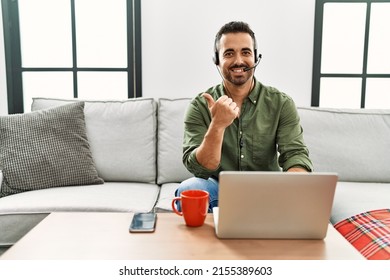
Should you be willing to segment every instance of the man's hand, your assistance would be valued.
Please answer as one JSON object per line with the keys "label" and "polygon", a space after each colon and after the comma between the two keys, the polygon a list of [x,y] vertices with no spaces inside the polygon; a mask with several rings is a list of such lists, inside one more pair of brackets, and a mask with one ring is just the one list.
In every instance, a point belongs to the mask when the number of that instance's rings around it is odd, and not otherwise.
{"label": "man's hand", "polygon": [[240,110],[236,103],[232,99],[225,95],[221,96],[216,102],[211,95],[207,93],[203,93],[202,96],[205,98],[212,117],[212,121],[214,124],[216,126],[224,128],[228,127],[239,115]]}
{"label": "man's hand", "polygon": [[221,158],[221,154],[224,131],[239,115],[239,109],[236,103],[232,99],[225,95],[221,97],[215,102],[211,95],[207,93],[203,93],[203,97],[205,98],[212,117],[212,119],[207,131],[201,144],[196,150],[196,157],[199,163],[204,167],[211,170],[215,170],[219,166]]}

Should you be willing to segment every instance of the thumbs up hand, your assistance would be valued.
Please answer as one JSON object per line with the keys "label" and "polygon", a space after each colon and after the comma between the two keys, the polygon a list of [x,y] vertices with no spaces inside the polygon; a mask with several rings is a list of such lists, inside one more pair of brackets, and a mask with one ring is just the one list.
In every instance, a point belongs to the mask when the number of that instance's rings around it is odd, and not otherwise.
{"label": "thumbs up hand", "polygon": [[228,127],[239,115],[240,110],[236,103],[232,99],[225,95],[221,96],[218,100],[214,101],[213,97],[208,93],[203,93],[202,95],[205,99],[208,105],[209,110],[211,114],[214,124],[222,128]]}

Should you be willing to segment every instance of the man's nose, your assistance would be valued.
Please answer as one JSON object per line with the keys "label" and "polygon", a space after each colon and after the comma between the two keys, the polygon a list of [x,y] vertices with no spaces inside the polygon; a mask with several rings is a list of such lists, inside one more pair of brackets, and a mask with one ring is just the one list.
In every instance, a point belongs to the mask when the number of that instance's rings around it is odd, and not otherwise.
{"label": "man's nose", "polygon": [[235,58],[234,63],[238,65],[242,64],[244,63],[244,59],[242,55],[238,54],[235,56]]}

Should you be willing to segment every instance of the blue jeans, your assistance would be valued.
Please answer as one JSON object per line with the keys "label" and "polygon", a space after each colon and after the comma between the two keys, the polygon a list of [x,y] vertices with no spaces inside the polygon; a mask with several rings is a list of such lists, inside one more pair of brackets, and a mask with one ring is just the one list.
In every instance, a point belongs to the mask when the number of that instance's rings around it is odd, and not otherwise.
{"label": "blue jeans", "polygon": [[[175,192],[175,197],[179,197],[182,191],[189,190],[198,189],[207,191],[209,194],[209,208],[208,212],[212,213],[212,208],[218,206],[218,194],[219,182],[213,178],[205,179],[194,177],[193,177],[184,181],[180,184],[178,188]],[[178,200],[176,205],[178,210],[181,211],[181,206]]]}

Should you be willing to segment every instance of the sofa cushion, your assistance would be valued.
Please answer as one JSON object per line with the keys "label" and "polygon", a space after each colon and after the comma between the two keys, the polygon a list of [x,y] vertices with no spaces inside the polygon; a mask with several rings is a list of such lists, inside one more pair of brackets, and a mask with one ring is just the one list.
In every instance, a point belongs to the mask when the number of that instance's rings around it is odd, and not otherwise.
{"label": "sofa cushion", "polygon": [[161,188],[159,198],[157,203],[155,206],[156,211],[159,212],[172,212],[172,206],[171,206],[173,198],[175,197],[175,192],[178,187],[179,187],[179,183],[167,183],[162,185],[161,184]]}
{"label": "sofa cushion", "polygon": [[[149,183],[111,182],[105,182],[105,184],[98,187],[89,185],[53,188],[21,193],[5,197],[0,199],[0,217],[3,215],[26,213],[32,213],[71,212],[146,212],[151,211],[158,197],[160,189],[158,185]],[[1,225],[1,217],[0,219],[0,227]]]}
{"label": "sofa cushion", "polygon": [[390,208],[387,209],[380,209],[366,212],[355,215],[334,225],[335,229],[339,231],[367,260],[390,260]]}
{"label": "sofa cushion", "polygon": [[64,186],[98,184],[102,184],[103,180],[99,178],[93,160],[86,133],[84,115],[84,103],[79,102],[50,109],[23,114],[19,114],[0,117],[0,168],[3,174],[3,178],[1,186],[0,197],[33,190]]}
{"label": "sofa cushion", "polygon": [[338,173],[340,181],[371,182],[390,182],[390,174],[388,164],[388,160],[390,156],[390,110],[348,109],[299,108],[298,108],[304,133],[304,138],[309,150],[315,171],[329,171]]}
{"label": "sofa cushion", "polygon": [[173,182],[180,182],[192,176],[183,165],[182,160],[182,150],[184,126],[184,118],[185,112],[191,100],[192,99],[187,98],[181,99],[159,99],[158,114],[158,129],[157,170],[158,174],[157,181],[158,184]]}
{"label": "sofa cushion", "polygon": [[[139,98],[120,101],[85,101],[85,117],[87,132],[92,152],[99,175],[106,181],[127,181],[151,183],[156,181],[156,102],[151,98]],[[67,100],[63,99],[33,98],[32,110],[46,108],[77,101],[77,99]]]}

